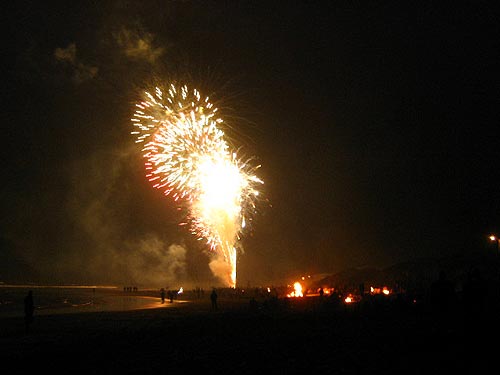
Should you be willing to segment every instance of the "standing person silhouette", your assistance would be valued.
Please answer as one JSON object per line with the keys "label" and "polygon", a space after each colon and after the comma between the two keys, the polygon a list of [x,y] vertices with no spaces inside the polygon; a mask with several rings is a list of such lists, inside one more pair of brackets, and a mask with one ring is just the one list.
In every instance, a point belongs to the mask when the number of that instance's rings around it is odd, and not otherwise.
{"label": "standing person silhouette", "polygon": [[33,320],[34,309],[35,309],[34,305],[33,294],[31,290],[30,290],[27,295],[24,299],[25,327],[27,333],[30,329],[31,324]]}
{"label": "standing person silhouette", "polygon": [[215,288],[214,288],[210,296],[212,308],[212,310],[217,310],[217,294]]}
{"label": "standing person silhouette", "polygon": [[170,290],[168,292],[168,296],[171,304],[172,302],[173,304],[174,295],[174,291]]}

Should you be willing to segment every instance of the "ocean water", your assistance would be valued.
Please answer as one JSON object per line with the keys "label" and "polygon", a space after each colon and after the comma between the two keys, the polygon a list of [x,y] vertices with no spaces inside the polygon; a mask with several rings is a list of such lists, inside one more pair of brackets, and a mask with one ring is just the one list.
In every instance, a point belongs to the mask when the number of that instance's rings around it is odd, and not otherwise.
{"label": "ocean water", "polygon": [[155,296],[156,292],[146,291],[132,293],[124,292],[121,288],[109,286],[49,286],[27,285],[0,285],[0,318],[9,317],[24,316],[24,297],[32,290],[35,307],[35,315],[44,315],[89,312],[114,311],[124,311],[138,309],[164,307],[168,304],[161,304],[160,295]]}

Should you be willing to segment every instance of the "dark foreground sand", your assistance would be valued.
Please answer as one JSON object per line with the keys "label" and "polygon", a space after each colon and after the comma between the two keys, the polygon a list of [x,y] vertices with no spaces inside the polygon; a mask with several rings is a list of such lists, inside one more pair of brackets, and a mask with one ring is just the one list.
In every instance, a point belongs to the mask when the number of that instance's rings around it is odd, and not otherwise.
{"label": "dark foreground sand", "polygon": [[218,311],[211,311],[210,301],[206,298],[182,303],[178,300],[161,308],[128,311],[36,316],[30,332],[25,333],[23,317],[0,319],[0,374],[48,373],[83,374],[179,374],[186,372],[204,374],[317,374],[443,374],[460,373],[483,374],[495,373],[498,368],[500,355],[498,329],[490,318],[480,322],[480,334],[469,335],[460,318],[453,320],[448,327],[437,326],[433,315],[423,309],[407,306],[379,306],[370,308],[335,306],[317,298],[308,298],[293,300],[275,300],[251,309],[247,299],[219,299]]}

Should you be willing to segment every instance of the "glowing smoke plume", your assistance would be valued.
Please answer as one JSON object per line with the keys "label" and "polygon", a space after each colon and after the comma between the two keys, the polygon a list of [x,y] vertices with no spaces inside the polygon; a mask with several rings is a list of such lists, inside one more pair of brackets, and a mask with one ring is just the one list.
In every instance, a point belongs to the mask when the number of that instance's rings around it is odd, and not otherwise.
{"label": "glowing smoke plume", "polygon": [[236,287],[236,273],[237,243],[244,228],[255,209],[255,201],[259,194],[257,187],[264,182],[254,175],[255,168],[239,159],[235,152],[231,151],[224,138],[224,133],[219,127],[223,120],[216,116],[217,110],[207,97],[202,97],[198,89],[189,90],[186,85],[179,87],[171,84],[166,92],[157,87],[153,94],[145,92],[142,101],[136,104],[137,109],[131,121],[136,129],[131,133],[136,136],[136,142],[145,144],[142,149],[148,178],[155,188],[163,190],[165,195],[171,196],[176,202],[185,204],[188,210],[187,221],[180,224],[189,224],[192,233],[200,239],[206,240],[214,256],[210,266],[213,273],[232,287]]}

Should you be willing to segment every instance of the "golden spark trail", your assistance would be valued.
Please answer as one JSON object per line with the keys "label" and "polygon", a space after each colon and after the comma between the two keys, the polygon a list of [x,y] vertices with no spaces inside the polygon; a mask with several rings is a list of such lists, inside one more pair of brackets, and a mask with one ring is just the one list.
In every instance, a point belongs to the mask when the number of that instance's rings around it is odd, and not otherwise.
{"label": "golden spark trail", "polygon": [[130,133],[136,135],[136,143],[143,143],[142,151],[145,159],[146,176],[156,189],[160,189],[175,200],[185,202],[188,209],[188,222],[192,233],[200,239],[205,239],[215,257],[210,264],[213,273],[232,287],[236,287],[236,262],[237,254],[236,245],[247,221],[255,210],[255,201],[259,194],[257,187],[264,182],[253,174],[256,168],[238,159],[236,153],[231,151],[224,138],[224,133],[219,127],[223,120],[216,115],[218,111],[207,97],[202,97],[198,89],[189,90],[186,85],[178,87],[171,83],[166,92],[157,87],[153,94],[145,92],[131,120],[135,130]]}

